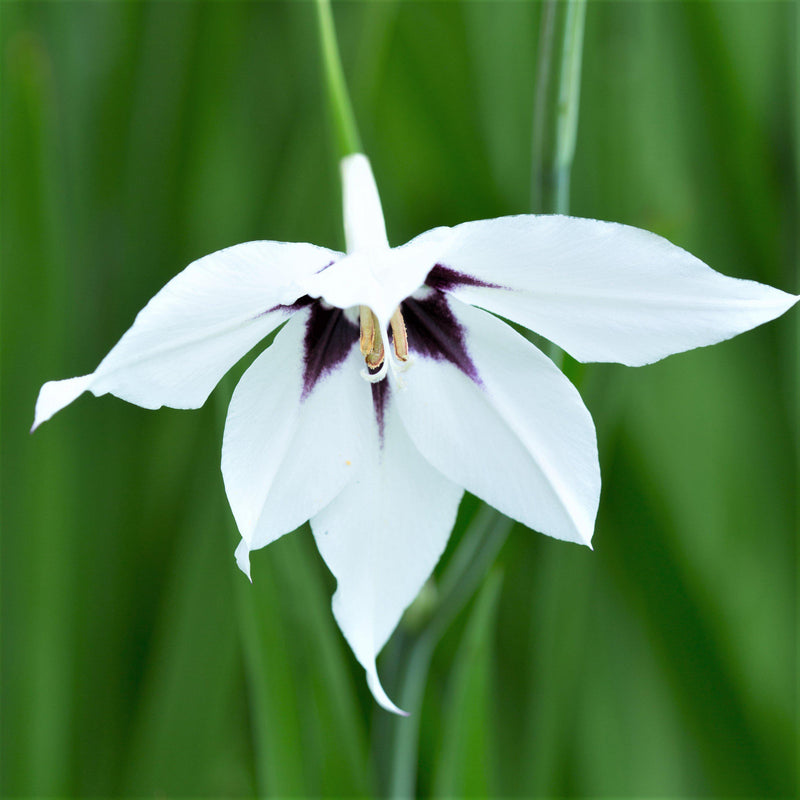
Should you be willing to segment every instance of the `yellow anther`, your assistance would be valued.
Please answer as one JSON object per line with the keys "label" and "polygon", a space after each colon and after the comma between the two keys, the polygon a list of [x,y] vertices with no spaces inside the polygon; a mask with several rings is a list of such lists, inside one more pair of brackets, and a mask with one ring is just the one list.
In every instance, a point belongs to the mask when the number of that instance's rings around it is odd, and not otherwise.
{"label": "yellow anther", "polygon": [[361,305],[360,310],[360,349],[370,370],[376,370],[383,364],[385,353],[379,323],[373,312],[366,306]]}
{"label": "yellow anther", "polygon": [[393,345],[396,356],[401,361],[408,361],[408,341],[406,329],[402,315],[399,306],[390,319],[390,325],[392,333]]}
{"label": "yellow anther", "polygon": [[366,306],[361,305],[359,310],[360,314],[360,350],[363,356],[367,356],[372,350],[375,338],[376,325],[375,324],[375,318],[370,309]]}

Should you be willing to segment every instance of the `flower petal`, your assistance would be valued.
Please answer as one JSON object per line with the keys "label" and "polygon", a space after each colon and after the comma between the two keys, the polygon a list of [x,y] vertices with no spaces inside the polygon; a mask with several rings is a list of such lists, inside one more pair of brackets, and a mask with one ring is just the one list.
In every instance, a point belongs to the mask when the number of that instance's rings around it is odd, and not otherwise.
{"label": "flower petal", "polygon": [[289,306],[306,293],[305,281],[341,255],[314,245],[261,241],[240,244],[214,253],[193,262],[155,295],[138,315],[134,323],[91,375],[44,384],[37,402],[34,429],[88,388],[96,397],[109,393],[146,408],[157,408],[163,405],[179,408],[201,407],[215,385],[230,367],[293,312]]}
{"label": "flower petal", "polygon": [[440,263],[454,275],[447,288],[456,298],[515,321],[551,340],[581,361],[614,361],[633,366],[647,364],[674,353],[722,341],[781,315],[800,298],[762,284],[724,276],[669,241],[649,232],[621,224],[558,216],[525,215],[465,223],[452,229],[453,237]]}
{"label": "flower petal", "polygon": [[[514,519],[553,537],[590,545],[599,498],[600,476],[594,424],[577,391],[546,356],[503,322],[489,314],[451,299],[448,305],[462,341],[456,347],[440,352],[421,341],[411,352],[415,361],[403,375],[404,388],[396,392],[396,406],[411,439],[428,461],[444,475]],[[413,347],[416,334],[407,316],[409,347]]]}
{"label": "flower petal", "polygon": [[342,159],[340,166],[343,189],[343,215],[347,252],[351,253],[361,250],[380,250],[389,248],[383,213],[377,188],[368,158],[362,154],[353,154]]}
{"label": "flower petal", "polygon": [[[249,575],[247,555],[299,526],[330,502],[359,471],[367,459],[364,450],[368,439],[363,429],[376,426],[370,387],[359,375],[364,363],[358,347],[358,328],[338,309],[323,309],[316,305],[299,311],[277,335],[273,344],[252,363],[235,389],[227,415],[222,452],[222,470],[227,494],[243,541],[236,555],[240,567]],[[350,338],[349,347],[339,347],[339,339]],[[314,363],[325,364],[325,369],[316,370]],[[316,324],[320,315],[324,325]]]}
{"label": "flower petal", "polygon": [[308,288],[308,293],[340,308],[346,308],[363,305],[372,309],[384,329],[388,326],[390,318],[402,300],[418,289],[435,264],[450,233],[450,228],[438,228],[425,233],[401,247],[390,250],[380,200],[369,160],[362,154],[354,154],[344,158],[340,163],[343,188],[343,213],[348,255],[331,268],[316,276]]}
{"label": "flower petal", "polygon": [[356,476],[334,500],[310,521],[320,553],[338,582],[333,601],[334,615],[353,652],[366,671],[369,686],[377,701],[388,710],[402,714],[384,693],[377,675],[376,658],[406,608],[416,596],[435,566],[444,549],[454,522],[463,491],[434,470],[420,455],[404,431],[390,395],[385,408],[382,447],[376,424],[369,426],[370,446]]}

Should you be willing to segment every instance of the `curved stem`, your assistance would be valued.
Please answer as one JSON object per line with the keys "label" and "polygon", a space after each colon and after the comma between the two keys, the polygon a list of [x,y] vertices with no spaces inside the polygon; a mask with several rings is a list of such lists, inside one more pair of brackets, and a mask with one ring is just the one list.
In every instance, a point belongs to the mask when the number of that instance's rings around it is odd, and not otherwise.
{"label": "curved stem", "polygon": [[327,92],[332,114],[335,134],[340,158],[355,153],[363,152],[351,102],[344,77],[336,36],[330,0],[316,0],[318,27]]}
{"label": "curved stem", "polygon": [[510,532],[513,523],[485,505],[478,512],[465,533],[442,578],[440,586],[441,599],[427,626],[414,642],[409,651],[404,670],[398,699],[401,707],[410,712],[410,717],[397,720],[390,768],[388,797],[393,798],[407,798],[415,796],[417,754],[422,701],[432,658],[437,645],[452,622],[477,590]]}

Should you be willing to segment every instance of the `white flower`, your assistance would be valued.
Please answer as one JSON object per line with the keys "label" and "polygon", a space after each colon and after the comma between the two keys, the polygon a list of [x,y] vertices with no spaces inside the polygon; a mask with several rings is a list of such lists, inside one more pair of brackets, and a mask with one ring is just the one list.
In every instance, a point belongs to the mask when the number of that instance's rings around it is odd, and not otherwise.
{"label": "white flower", "polygon": [[400,248],[389,249],[377,190],[367,158],[355,154],[342,161],[347,255],[311,245],[260,241],[236,245],[193,262],[151,300],[93,374],[44,384],[37,401],[34,428],[87,390],[98,396],[109,393],[147,408],[201,406],[222,376],[261,339],[285,322],[272,345],[255,360],[236,387],[227,416],[222,455],[224,483],[242,539],[236,554],[239,565],[249,575],[249,554],[309,520],[319,550],[338,582],[332,610],[380,705],[397,711],[378,681],[375,659],[404,611],[432,571],[447,542],[464,488],[526,526],[561,539],[590,545],[601,488],[594,424],[577,391],[546,356],[499,318],[504,317],[546,337],[579,360],[644,365],[673,353],[723,340],[781,315],[799,298],[759,283],[722,276],[688,253],[653,234],[624,225],[558,216],[513,216],[430,230]]}

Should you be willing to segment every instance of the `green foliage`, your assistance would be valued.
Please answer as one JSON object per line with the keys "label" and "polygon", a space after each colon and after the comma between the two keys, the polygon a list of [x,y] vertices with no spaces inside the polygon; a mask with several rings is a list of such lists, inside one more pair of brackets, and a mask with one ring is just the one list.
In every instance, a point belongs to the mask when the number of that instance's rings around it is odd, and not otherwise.
{"label": "green foliage", "polygon": [[[45,380],[90,372],[156,291],[190,260],[223,246],[258,238],[342,244],[337,171],[319,64],[314,9],[310,3],[181,2],[0,4],[2,313],[2,791],[5,796],[376,796],[386,787],[397,721],[377,709],[329,611],[333,584],[305,529],[253,555],[253,587],[234,567],[235,531],[219,476],[219,420],[231,383],[198,412],[146,411],[115,400],[84,398],[29,437],[36,393]],[[435,650],[420,718],[419,793],[525,796],[793,796],[797,789],[798,314],[793,316],[724,344],[635,370],[607,365],[587,366],[580,389],[597,423],[604,485],[593,552],[513,527],[491,574]],[[791,3],[589,3],[579,125],[571,195],[573,213],[639,225],[666,236],[724,272],[798,291],[797,200],[798,9]],[[388,3],[335,3],[340,45],[360,129],[383,195],[390,240],[396,244],[432,226],[527,211],[539,7],[532,3]],[[400,631],[383,660],[389,691],[402,685],[389,660],[403,663],[416,633]],[[467,503],[453,539],[460,540],[475,511]]]}

